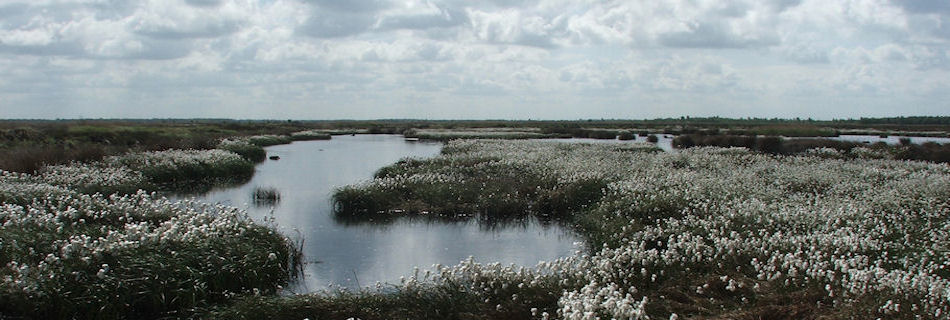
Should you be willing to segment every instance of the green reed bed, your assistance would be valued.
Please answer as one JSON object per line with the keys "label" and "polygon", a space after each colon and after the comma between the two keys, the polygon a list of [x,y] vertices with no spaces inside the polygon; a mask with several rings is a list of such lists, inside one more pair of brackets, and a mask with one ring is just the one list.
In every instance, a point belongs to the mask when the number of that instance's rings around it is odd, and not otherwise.
{"label": "green reed bed", "polygon": [[[890,160],[872,149],[853,151],[846,157],[834,157],[835,149],[816,149],[797,156],[768,155],[741,148],[690,148],[674,153],[657,153],[642,145],[627,146],[572,144],[526,141],[454,141],[447,144],[441,156],[427,160],[406,160],[381,170],[372,181],[339,189],[335,196],[340,214],[366,217],[417,214],[461,216],[508,215],[559,215],[587,240],[589,254],[563,258],[527,270],[468,261],[453,267],[437,268],[437,273],[451,276],[419,279],[424,293],[445,290],[460,294],[477,293],[502,294],[512,301],[526,299],[534,302],[517,306],[520,318],[548,318],[583,319],[753,318],[796,319],[813,316],[831,319],[876,318],[903,319],[942,319],[950,312],[950,273],[948,269],[950,240],[950,168],[943,164]],[[399,294],[405,284],[392,291],[357,294],[357,298]],[[474,318],[518,318],[510,315],[482,314]],[[319,297],[346,305],[347,298]],[[383,304],[375,306],[383,312],[399,307]],[[514,306],[496,302],[497,311]],[[518,290],[543,284],[544,290]],[[409,305],[417,312],[425,307]],[[554,293],[556,300],[542,297]]]}

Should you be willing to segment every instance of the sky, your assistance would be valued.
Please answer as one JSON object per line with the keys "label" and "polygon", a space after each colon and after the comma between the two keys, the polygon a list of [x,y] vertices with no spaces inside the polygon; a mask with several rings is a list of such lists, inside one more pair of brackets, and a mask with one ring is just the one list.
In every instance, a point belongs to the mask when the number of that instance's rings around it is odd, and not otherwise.
{"label": "sky", "polygon": [[556,0],[403,0],[0,0],[0,118],[219,118],[254,119],[642,119],[688,116],[811,118],[820,119],[925,115],[950,116],[950,0],[781,0],[759,1],[675,0],[666,1]]}

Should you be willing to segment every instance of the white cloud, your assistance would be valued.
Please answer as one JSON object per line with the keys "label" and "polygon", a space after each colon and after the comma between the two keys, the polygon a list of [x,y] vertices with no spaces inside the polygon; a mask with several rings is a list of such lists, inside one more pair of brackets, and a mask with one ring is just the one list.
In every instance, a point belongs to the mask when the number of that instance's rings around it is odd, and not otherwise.
{"label": "white cloud", "polygon": [[282,117],[425,117],[510,116],[538,118],[675,116],[686,113],[767,116],[832,117],[829,106],[868,105],[867,109],[844,109],[862,116],[894,113],[889,109],[912,102],[921,110],[947,114],[942,101],[950,100],[950,6],[931,1],[835,0],[713,1],[530,0],[512,1],[408,0],[305,1],[301,0],[237,0],[23,1],[7,0],[0,7],[0,115],[24,117],[141,116],[265,117],[274,112],[258,112],[257,108],[283,108]]}

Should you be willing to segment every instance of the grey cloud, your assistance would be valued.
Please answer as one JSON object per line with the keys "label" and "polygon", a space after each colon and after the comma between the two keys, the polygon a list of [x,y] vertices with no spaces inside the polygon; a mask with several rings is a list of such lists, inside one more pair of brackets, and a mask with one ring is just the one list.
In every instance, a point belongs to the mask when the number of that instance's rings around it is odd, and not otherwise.
{"label": "grey cloud", "polygon": [[356,13],[324,12],[314,12],[302,26],[298,28],[298,32],[310,36],[320,38],[333,38],[349,36],[359,34],[369,30],[375,22],[375,18],[372,16]]}
{"label": "grey cloud", "polygon": [[239,31],[241,27],[241,23],[237,21],[221,21],[217,23],[202,25],[194,27],[168,26],[141,25],[134,28],[134,31],[139,34],[155,38],[166,39],[199,38],[214,38],[224,36]]}
{"label": "grey cloud", "polygon": [[899,6],[905,10],[912,13],[950,13],[950,2],[943,0],[902,0],[900,1],[892,1],[891,4]]}
{"label": "grey cloud", "polygon": [[431,61],[443,61],[448,60],[448,57],[442,53],[441,47],[436,45],[431,44],[427,44],[420,48],[416,53],[418,57],[424,60]]}
{"label": "grey cloud", "polygon": [[14,3],[16,4],[0,5],[0,20],[4,20],[7,18],[19,16],[28,11],[29,7],[28,5],[20,3]]}
{"label": "grey cloud", "polygon": [[780,12],[790,8],[795,7],[801,4],[802,0],[772,0],[771,2],[770,0],[770,5],[778,11]]}
{"label": "grey cloud", "polygon": [[805,44],[800,44],[796,45],[791,45],[778,50],[784,57],[794,62],[811,64],[820,63],[828,63],[830,60],[828,52],[819,48]]}
{"label": "grey cloud", "polygon": [[108,58],[140,59],[147,60],[166,60],[180,58],[188,55],[192,49],[192,45],[190,41],[186,41],[165,39],[150,40],[142,41],[143,45],[143,49],[139,51],[129,53],[113,57],[105,57]]}
{"label": "grey cloud", "polygon": [[38,46],[16,46],[0,43],[0,53],[8,53],[20,55],[47,56],[58,56],[93,59],[132,59],[155,60],[164,60],[180,58],[186,56],[191,50],[191,46],[190,42],[164,39],[157,39],[153,40],[141,41],[142,49],[131,52],[121,52],[113,54],[99,53],[86,48],[81,43],[73,41],[57,42],[48,45]]}
{"label": "grey cloud", "polygon": [[418,29],[445,28],[457,26],[469,23],[469,17],[464,11],[455,9],[444,9],[438,14],[404,15],[383,17],[377,24],[378,30],[409,29]]}
{"label": "grey cloud", "polygon": [[[303,34],[319,38],[333,38],[350,36],[368,32],[383,32],[395,30],[426,30],[451,28],[469,23],[469,18],[465,11],[457,8],[443,8],[437,13],[386,15],[380,16],[381,11],[392,6],[380,1],[359,1],[349,4],[342,4],[332,1],[323,1],[314,7],[306,22],[297,30]],[[439,33],[433,33],[434,37]]]}
{"label": "grey cloud", "polygon": [[535,0],[490,0],[486,1],[500,7],[522,7],[534,5],[539,1]]}
{"label": "grey cloud", "polygon": [[512,42],[516,44],[534,47],[543,48],[555,48],[556,46],[551,37],[547,35],[541,34],[533,34],[530,33],[526,34],[522,34]]}
{"label": "grey cloud", "polygon": [[79,43],[73,42],[62,42],[39,46],[22,46],[5,44],[0,40],[0,52],[22,55],[47,56],[86,56],[85,51]]}
{"label": "grey cloud", "polygon": [[460,80],[456,87],[451,90],[453,93],[465,96],[473,95],[476,96],[495,96],[502,95],[508,91],[505,87],[498,84],[487,81],[481,81],[466,77]]}
{"label": "grey cloud", "polygon": [[362,13],[373,13],[391,7],[389,1],[379,0],[312,0],[307,2],[317,5],[321,9],[341,12]]}
{"label": "grey cloud", "polygon": [[659,43],[665,46],[671,47],[694,48],[741,48],[767,46],[778,44],[778,40],[770,37],[762,38],[744,38],[731,32],[728,28],[718,23],[705,23],[697,23],[691,30],[687,31],[667,33],[658,36]]}
{"label": "grey cloud", "polygon": [[198,7],[217,7],[221,5],[223,1],[219,0],[186,0],[185,2],[190,5]]}

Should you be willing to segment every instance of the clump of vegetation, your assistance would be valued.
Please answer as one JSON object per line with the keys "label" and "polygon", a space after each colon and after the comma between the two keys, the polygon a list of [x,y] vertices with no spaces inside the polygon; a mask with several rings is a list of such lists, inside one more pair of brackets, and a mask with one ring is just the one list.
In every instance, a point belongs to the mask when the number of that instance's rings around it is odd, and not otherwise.
{"label": "clump of vegetation", "polygon": [[217,145],[217,149],[233,152],[241,156],[247,160],[255,163],[264,161],[266,158],[266,151],[259,145],[253,144],[244,139],[236,138],[238,139],[224,139]]}
{"label": "clump of vegetation", "polygon": [[[432,160],[405,159],[393,165],[381,169],[375,174],[376,179],[365,185],[348,186],[338,189],[333,196],[338,215],[358,215],[387,214],[392,212],[429,213],[452,216],[480,216],[494,218],[522,217],[531,214],[547,218],[561,215],[590,204],[602,196],[607,183],[600,179],[559,180],[534,165],[509,163],[496,156],[473,155],[462,151],[466,146],[459,144],[451,144],[443,148],[445,156]],[[637,144],[621,146],[601,146],[597,148],[582,148],[569,144],[564,145],[551,143],[547,148],[566,153],[576,150],[587,150],[593,158],[598,151],[608,152],[621,149],[625,152],[659,152],[654,146]]]}
{"label": "clump of vegetation", "polygon": [[[547,194],[571,200],[562,217],[586,237],[590,255],[562,259],[527,271],[465,263],[438,272],[452,274],[448,294],[502,293],[512,301],[534,301],[525,305],[513,305],[487,297],[499,311],[515,307],[524,318],[546,311],[550,317],[573,319],[598,314],[601,318],[740,317],[795,317],[804,314],[833,318],[942,318],[950,311],[950,302],[943,293],[950,285],[943,263],[947,258],[940,248],[950,245],[944,235],[950,215],[950,171],[945,165],[877,159],[873,148],[856,148],[850,153],[869,153],[860,157],[778,156],[753,152],[746,148],[689,148],[677,153],[638,152],[614,146],[511,141],[455,141],[447,144],[441,157],[428,160],[406,160],[380,171],[374,180],[338,191],[378,205],[371,210],[351,212],[357,215],[405,215],[409,210],[386,210],[410,203],[434,213],[470,209],[472,215],[493,214],[480,203],[500,197],[507,203],[523,204],[534,214],[548,212],[544,203],[563,208],[557,201],[543,200]],[[433,294],[436,302],[446,284],[436,279],[422,282],[419,295]],[[427,198],[431,192],[453,197],[451,203]],[[403,289],[395,289],[393,296],[358,294],[365,299],[394,298]],[[560,292],[556,301],[544,297],[551,292]],[[474,180],[481,189],[464,186]],[[348,303],[325,296],[323,301]],[[544,286],[543,292],[523,289]],[[824,148],[829,153],[840,153],[836,148]],[[483,176],[469,173],[485,169]],[[512,182],[516,176],[528,183]],[[530,189],[503,187],[512,184]]]}
{"label": "clump of vegetation", "polygon": [[449,129],[409,129],[402,132],[408,138],[417,138],[425,140],[445,141],[459,139],[502,139],[506,140],[527,139],[536,139],[562,137],[562,135],[555,135],[542,133],[536,129],[528,128],[518,128],[514,129],[498,128],[472,128],[463,130]]}
{"label": "clump of vegetation", "polygon": [[754,135],[773,136],[796,137],[835,137],[839,135],[839,132],[833,129],[820,127],[812,125],[790,124],[786,124],[784,125],[777,125],[761,126],[746,130],[747,134]]}
{"label": "clump of vegetation", "polygon": [[679,136],[673,139],[673,147],[681,149],[702,146],[731,147],[743,147],[752,150],[772,154],[790,155],[807,153],[817,149],[836,149],[840,155],[859,158],[864,157],[927,161],[939,163],[950,163],[950,145],[931,142],[918,145],[910,143],[909,139],[901,141],[900,145],[892,146],[882,142],[870,145],[861,143],[826,139],[787,139],[779,137],[769,136],[708,135],[691,134]]}
{"label": "clump of vegetation", "polygon": [[[123,196],[84,195],[65,188],[42,184],[33,177],[3,173],[0,179],[0,215],[0,310],[0,317],[47,319],[150,319],[168,317],[188,317],[198,308],[204,308],[242,295],[274,294],[297,273],[301,251],[271,227],[256,225],[239,209],[188,201],[172,202],[144,192]],[[21,194],[35,197],[27,201],[8,194],[38,189],[55,190],[45,196]]]}
{"label": "clump of vegetation", "polygon": [[657,143],[659,140],[657,136],[652,134],[648,136],[647,137],[647,142],[652,143]]}
{"label": "clump of vegetation", "polygon": [[245,137],[246,141],[254,145],[264,147],[268,146],[284,144],[290,144],[293,140],[290,136],[282,135],[258,135],[254,136]]}
{"label": "clump of vegetation", "polygon": [[542,128],[542,132],[564,136],[578,138],[607,139],[616,139],[623,131],[613,129],[603,128],[588,128],[582,127],[560,126],[553,126]]}
{"label": "clump of vegetation", "polygon": [[252,199],[255,204],[262,205],[273,205],[280,201],[281,196],[279,191],[275,188],[271,187],[256,187],[252,193]]}
{"label": "clump of vegetation", "polygon": [[50,166],[44,168],[39,172],[38,181],[70,188],[83,193],[133,193],[138,189],[153,190],[176,190],[192,186],[196,183],[212,184],[233,181],[242,181],[250,178],[254,171],[254,165],[233,152],[216,150],[172,150],[132,153],[109,157],[97,162]]}
{"label": "clump of vegetation", "polygon": [[622,131],[617,137],[618,140],[634,140],[636,139],[636,135],[632,132],[628,131]]}
{"label": "clump of vegetation", "polygon": [[207,316],[214,319],[346,319],[351,318],[370,319],[553,319],[558,313],[555,307],[561,295],[561,288],[572,281],[572,274],[559,271],[564,262],[545,263],[533,269],[492,264],[480,264],[470,259],[454,267],[435,265],[432,270],[423,272],[417,271],[397,284],[379,285],[374,289],[366,289],[356,292],[342,290],[287,297],[247,297],[227,306],[213,310]]}
{"label": "clump of vegetation", "polygon": [[104,160],[107,165],[113,167],[127,167],[132,171],[140,173],[151,182],[159,185],[170,184],[186,181],[196,181],[217,179],[226,180],[240,180],[249,178],[254,172],[253,164],[245,160],[240,156],[232,152],[214,149],[216,150],[174,150],[134,153],[111,157]]}
{"label": "clump of vegetation", "polygon": [[950,163],[950,144],[940,144],[933,142],[928,142],[921,144],[907,144],[900,148],[893,150],[893,156],[895,159],[906,160],[913,160],[934,162],[941,163]]}
{"label": "clump of vegetation", "polygon": [[333,137],[329,133],[313,130],[306,130],[308,131],[293,132],[290,136],[293,141],[321,140],[329,140]]}

